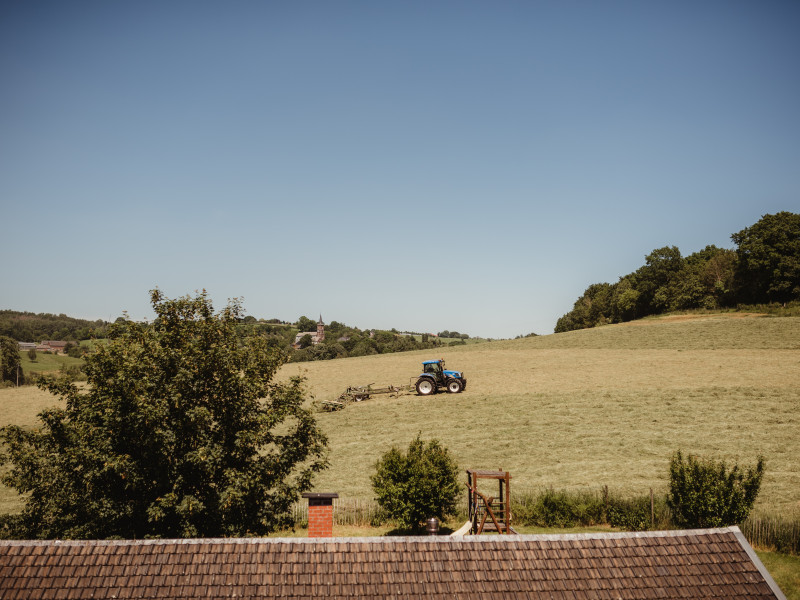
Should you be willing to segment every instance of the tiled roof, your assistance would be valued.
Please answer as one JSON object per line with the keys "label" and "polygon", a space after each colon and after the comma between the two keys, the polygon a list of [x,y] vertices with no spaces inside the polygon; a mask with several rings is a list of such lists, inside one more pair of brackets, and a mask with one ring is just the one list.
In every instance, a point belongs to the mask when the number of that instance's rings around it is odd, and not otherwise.
{"label": "tiled roof", "polygon": [[130,541],[0,541],[0,599],[33,598],[323,598],[330,600],[349,598],[453,598],[498,599],[513,598],[589,599],[706,598],[784,598],[736,527],[727,529],[629,534],[578,534],[558,536],[510,536],[298,539],[284,538],[162,540]]}

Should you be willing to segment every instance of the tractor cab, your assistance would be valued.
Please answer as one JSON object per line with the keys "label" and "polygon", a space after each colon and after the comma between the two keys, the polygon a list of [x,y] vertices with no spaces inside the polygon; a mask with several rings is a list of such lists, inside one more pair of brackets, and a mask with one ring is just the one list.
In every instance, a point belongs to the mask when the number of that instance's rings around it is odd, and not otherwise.
{"label": "tractor cab", "polygon": [[444,359],[423,361],[423,371],[419,376],[415,386],[419,395],[428,395],[436,393],[440,387],[446,388],[449,393],[457,393],[462,391],[467,384],[462,372],[446,370]]}
{"label": "tractor cab", "polygon": [[438,361],[427,361],[423,362],[423,374],[428,374],[434,377],[438,381],[436,382],[442,381],[443,383],[444,375],[444,363],[443,359]]}

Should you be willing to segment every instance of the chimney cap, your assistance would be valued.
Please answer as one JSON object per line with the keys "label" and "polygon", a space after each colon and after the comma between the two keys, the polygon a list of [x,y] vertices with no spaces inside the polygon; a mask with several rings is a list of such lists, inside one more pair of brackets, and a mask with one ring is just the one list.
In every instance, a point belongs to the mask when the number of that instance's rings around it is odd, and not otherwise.
{"label": "chimney cap", "polygon": [[319,493],[315,492],[315,493],[308,492],[302,494],[302,498],[317,499],[330,499],[339,497],[338,493]]}

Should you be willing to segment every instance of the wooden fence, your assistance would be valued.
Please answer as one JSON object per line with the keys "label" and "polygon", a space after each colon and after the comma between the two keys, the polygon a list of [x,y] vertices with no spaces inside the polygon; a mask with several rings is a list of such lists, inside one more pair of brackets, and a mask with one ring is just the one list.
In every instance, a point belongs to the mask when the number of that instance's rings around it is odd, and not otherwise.
{"label": "wooden fence", "polygon": [[[800,519],[787,519],[779,515],[757,514],[751,516],[739,526],[749,543],[759,548],[774,550],[782,553],[800,555]],[[379,525],[389,521],[387,515],[374,500],[357,498],[334,498],[333,508],[334,525],[362,526]],[[293,504],[293,520],[298,527],[307,527],[308,515],[308,503],[304,500]],[[468,514],[466,499],[460,498],[457,507],[457,520],[466,519]],[[669,516],[656,520],[659,526],[669,528]]]}
{"label": "wooden fence", "polygon": [[782,553],[800,555],[800,520],[796,519],[789,520],[780,516],[770,515],[760,515],[756,514],[749,517],[739,526],[750,544],[760,548],[774,550]]}
{"label": "wooden fence", "polygon": [[[365,526],[378,524],[386,520],[385,514],[378,504],[372,500],[353,498],[338,498],[333,500],[333,517],[335,525],[342,525]],[[293,518],[296,525],[305,527],[308,521],[308,502],[304,500],[293,505]]]}

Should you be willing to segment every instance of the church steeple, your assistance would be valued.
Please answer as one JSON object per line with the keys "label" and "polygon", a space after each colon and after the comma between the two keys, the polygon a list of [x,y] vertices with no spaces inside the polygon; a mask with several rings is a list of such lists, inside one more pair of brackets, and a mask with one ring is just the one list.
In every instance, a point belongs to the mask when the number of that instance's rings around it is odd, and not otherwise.
{"label": "church steeple", "polygon": [[320,314],[319,320],[317,324],[317,342],[322,342],[325,338],[325,325]]}

